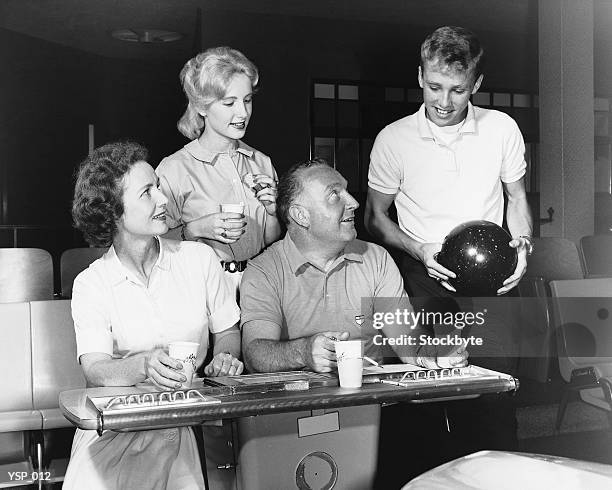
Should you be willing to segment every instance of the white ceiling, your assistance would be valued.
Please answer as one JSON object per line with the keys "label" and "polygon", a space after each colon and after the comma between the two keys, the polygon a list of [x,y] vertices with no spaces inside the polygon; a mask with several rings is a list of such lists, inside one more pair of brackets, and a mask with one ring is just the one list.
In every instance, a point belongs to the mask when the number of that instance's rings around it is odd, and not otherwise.
{"label": "white ceiling", "polygon": [[[527,23],[534,18],[536,0],[0,0],[0,27],[93,53],[115,58],[135,58],[146,59],[176,57],[182,58],[193,46],[197,20],[197,10],[200,9],[206,22],[214,22],[215,14],[231,12],[237,14],[295,16],[399,24],[408,26],[429,25],[466,25],[477,31],[485,30],[503,33],[527,33]],[[182,33],[185,37],[180,41],[163,45],[148,45],[122,42],[111,38],[110,31],[123,28],[148,28],[170,30]]]}

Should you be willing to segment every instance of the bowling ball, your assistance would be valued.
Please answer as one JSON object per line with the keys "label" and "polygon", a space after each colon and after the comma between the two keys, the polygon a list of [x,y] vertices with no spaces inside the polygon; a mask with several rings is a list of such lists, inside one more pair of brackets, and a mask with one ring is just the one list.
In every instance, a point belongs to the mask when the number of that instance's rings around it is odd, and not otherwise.
{"label": "bowling ball", "polygon": [[503,281],[514,272],[517,262],[517,251],[508,245],[512,238],[509,233],[495,223],[483,220],[476,220],[463,223],[451,230],[444,240],[441,250],[436,258],[439,263],[455,273],[457,277],[448,281],[460,294],[467,296],[488,296],[495,295],[497,290],[503,285]]}

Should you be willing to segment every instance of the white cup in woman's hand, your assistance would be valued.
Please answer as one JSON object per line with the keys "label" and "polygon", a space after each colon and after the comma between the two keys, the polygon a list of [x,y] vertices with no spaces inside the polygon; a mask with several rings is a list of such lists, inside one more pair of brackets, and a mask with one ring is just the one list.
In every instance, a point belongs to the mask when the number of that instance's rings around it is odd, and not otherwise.
{"label": "white cup in woman's hand", "polygon": [[181,362],[182,366],[181,373],[186,377],[186,381],[182,383],[182,388],[191,388],[193,376],[196,366],[196,360],[198,349],[200,344],[195,342],[187,342],[177,341],[168,343],[169,351],[169,356]]}
{"label": "white cup in woman's hand", "polygon": [[239,202],[241,203],[226,203],[220,204],[221,213],[222,212],[229,212],[236,213],[244,215],[244,210],[245,206],[243,202]]}

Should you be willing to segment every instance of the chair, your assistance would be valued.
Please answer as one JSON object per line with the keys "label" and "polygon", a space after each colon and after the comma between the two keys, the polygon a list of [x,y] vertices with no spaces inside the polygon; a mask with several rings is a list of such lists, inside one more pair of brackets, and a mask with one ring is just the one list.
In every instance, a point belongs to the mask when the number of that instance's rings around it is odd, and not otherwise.
{"label": "chair", "polygon": [[548,285],[543,277],[523,277],[517,288],[521,299],[520,308],[520,357],[518,367],[519,378],[528,378],[543,383],[547,382],[549,378],[550,364],[552,356],[552,340]]}
{"label": "chair", "polygon": [[612,277],[612,235],[592,235],[582,237],[580,241],[580,253],[583,266],[585,273],[585,277],[589,278],[602,277]]}
{"label": "chair", "polygon": [[61,297],[68,299],[71,298],[73,284],[74,280],[79,273],[84,270],[93,262],[104,254],[108,250],[107,248],[85,247],[69,249],[63,252],[60,258]]}
{"label": "chair", "polygon": [[41,411],[43,415],[43,429],[50,429],[61,427],[73,427],[62,415],[58,404],[59,394],[63,391],[85,387],[86,385],[82,369],[77,360],[76,353],[76,342],[73,322],[71,314],[70,300],[55,300],[53,301],[35,301],[30,303],[31,308],[33,396],[34,408]]}
{"label": "chair", "polygon": [[578,250],[573,242],[565,238],[549,237],[534,238],[534,253],[529,259],[526,274],[517,287],[520,296],[525,299],[522,303],[520,335],[520,344],[519,377],[525,377],[541,382],[546,382],[549,378],[550,365],[554,348],[549,281],[563,279],[581,279],[583,275]]}
{"label": "chair", "polygon": [[[30,306],[28,302],[0,304],[0,334],[2,338],[0,345],[0,370],[3,374],[2,379],[3,396],[0,397],[0,487],[13,486],[8,472],[23,472],[30,478],[36,466],[40,467],[41,457],[35,457],[41,454],[40,446],[30,437],[42,429],[42,418],[40,412],[34,409],[32,399],[31,337],[30,328]],[[36,449],[31,445],[38,445]]]}
{"label": "chair", "polygon": [[557,237],[540,237],[534,239],[534,251],[528,262],[528,268],[526,273],[526,277],[541,277],[548,281],[552,280],[579,279],[584,277],[579,254],[576,245],[568,239]]}
{"label": "chair", "polygon": [[34,300],[46,300],[53,299],[54,288],[53,281],[53,264],[51,255],[45,250],[34,248],[0,248],[0,303],[24,302]]}
{"label": "chair", "polygon": [[32,396],[34,409],[39,410],[42,415],[42,469],[47,470],[51,469],[54,476],[54,481],[62,480],[67,465],[74,432],[73,426],[63,415],[59,407],[59,394],[63,391],[81,388],[85,388],[86,384],[82,369],[77,360],[76,353],[76,341],[69,299],[49,301],[34,301],[30,303],[32,351]]}
{"label": "chair", "polygon": [[556,426],[558,431],[562,422],[570,393],[576,390],[583,401],[607,411],[612,427],[612,315],[612,278],[552,281],[550,285],[552,293],[554,322],[557,327],[557,340],[559,356],[559,366],[562,377],[568,384],[561,401],[557,415]]}

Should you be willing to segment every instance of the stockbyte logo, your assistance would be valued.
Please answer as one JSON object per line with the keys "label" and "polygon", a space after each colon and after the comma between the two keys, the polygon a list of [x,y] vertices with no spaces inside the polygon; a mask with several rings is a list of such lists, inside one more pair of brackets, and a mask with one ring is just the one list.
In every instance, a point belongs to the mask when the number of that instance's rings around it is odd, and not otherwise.
{"label": "stockbyte logo", "polygon": [[363,315],[356,315],[355,318],[355,323],[360,326],[364,323],[365,319],[365,315],[361,314]]}

